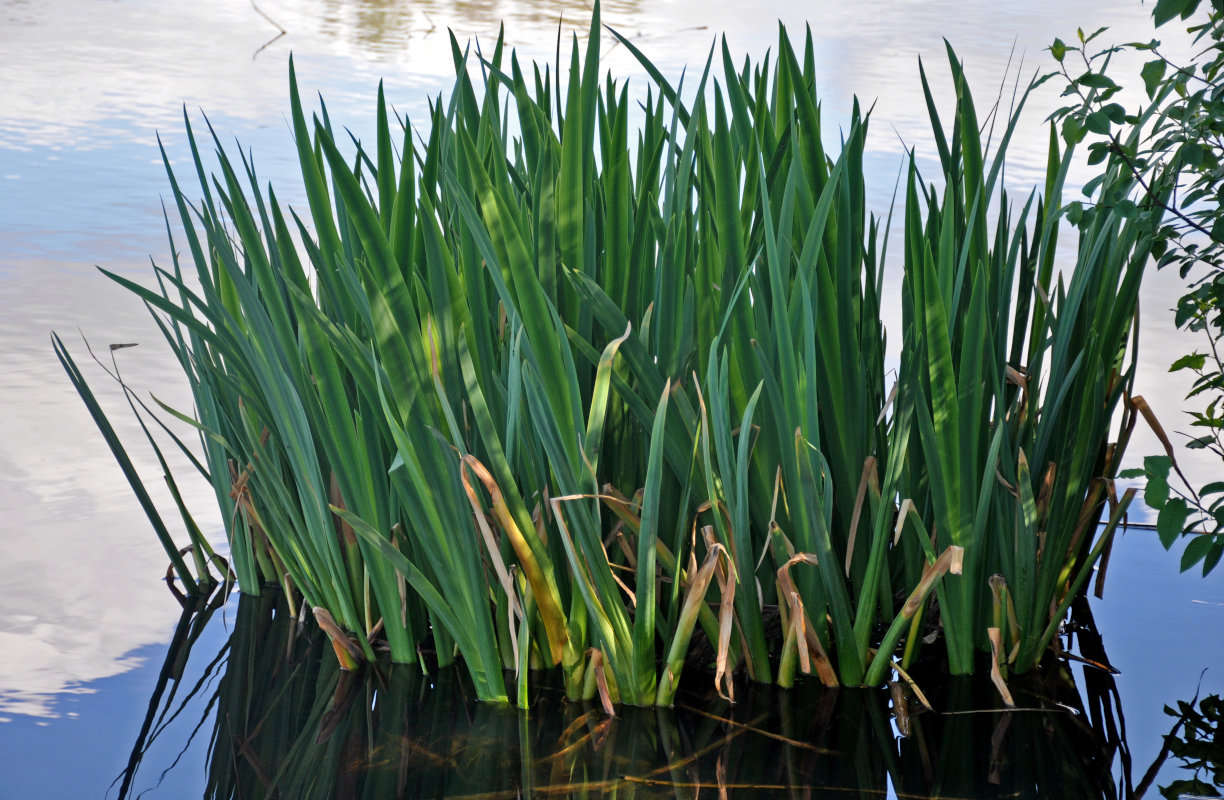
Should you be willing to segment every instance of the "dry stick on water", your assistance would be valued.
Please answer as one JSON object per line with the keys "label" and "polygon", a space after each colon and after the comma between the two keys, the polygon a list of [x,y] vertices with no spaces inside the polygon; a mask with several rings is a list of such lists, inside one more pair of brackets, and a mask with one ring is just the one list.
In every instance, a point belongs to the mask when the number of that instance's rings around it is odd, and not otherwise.
{"label": "dry stick on water", "polygon": [[261,16],[279,30],[281,36],[286,35],[287,34],[287,30],[257,6],[254,0],[250,0],[251,7]]}
{"label": "dry stick on water", "polygon": [[261,52],[287,34],[287,30],[268,15],[257,6],[254,0],[250,0],[251,7],[261,16],[279,30],[279,33],[259,47],[252,55],[253,62]]}
{"label": "dry stick on water", "polygon": [[810,742],[785,736],[763,727],[756,723],[746,723],[693,706],[687,705],[678,705],[680,710],[716,721],[734,730],[760,736],[780,742],[790,747],[828,754],[835,751]]}

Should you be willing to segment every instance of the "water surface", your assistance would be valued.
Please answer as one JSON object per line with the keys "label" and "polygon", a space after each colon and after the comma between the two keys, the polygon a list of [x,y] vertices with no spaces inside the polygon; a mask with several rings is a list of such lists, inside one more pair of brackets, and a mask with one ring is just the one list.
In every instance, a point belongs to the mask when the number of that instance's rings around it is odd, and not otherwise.
{"label": "water surface", "polygon": [[[691,673],[674,709],[623,709],[609,721],[597,705],[564,703],[560,688],[537,684],[529,712],[478,703],[462,671],[452,668],[424,678],[417,667],[398,666],[342,676],[324,636],[296,638],[275,597],[232,599],[195,630],[198,618],[185,614],[181,634],[195,640],[189,649],[145,648],[142,668],[89,685],[90,693],[61,698],[62,717],[48,720],[20,716],[0,728],[0,790],[4,797],[263,797],[265,781],[276,780],[282,796],[300,798],[340,796],[461,798],[598,797],[614,790],[640,798],[719,796],[720,787],[731,797],[906,797],[1121,798],[1143,778],[1174,722],[1161,707],[1224,689],[1220,638],[1201,634],[1224,625],[1224,580],[1199,581],[1178,573],[1150,533],[1132,531],[1122,539],[1132,557],[1114,563],[1105,598],[1090,605],[1109,657],[1120,676],[1069,663],[1048,672],[1040,685],[1013,680],[1020,712],[1003,713],[987,680],[946,687],[935,677],[917,674],[937,714],[907,698],[908,722],[896,718],[897,701],[885,690],[827,690],[804,678],[793,691],[739,684],[735,707],[715,696],[710,674]],[[1186,772],[1170,760],[1156,775],[1147,797]],[[167,665],[176,669],[173,680],[160,680]],[[134,747],[141,756],[125,774]]]}

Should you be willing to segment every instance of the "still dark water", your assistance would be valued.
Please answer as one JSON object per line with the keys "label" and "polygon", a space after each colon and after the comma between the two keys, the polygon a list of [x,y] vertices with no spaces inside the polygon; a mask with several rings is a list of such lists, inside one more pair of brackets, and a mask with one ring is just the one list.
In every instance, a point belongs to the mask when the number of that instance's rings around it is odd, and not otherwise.
{"label": "still dark water", "polygon": [[[787,691],[740,687],[737,705],[728,706],[695,674],[674,709],[625,709],[612,721],[597,707],[565,703],[561,691],[539,686],[529,712],[477,703],[456,671],[425,677],[417,666],[344,676],[322,637],[293,637],[294,622],[276,614],[275,598],[236,598],[180,620],[175,648],[151,647],[135,654],[142,666],[62,698],[56,719],[14,716],[0,726],[0,796],[5,798],[178,797],[262,797],[270,784],[284,797],[514,798],[519,797],[778,797],[1126,797],[1142,783],[1174,722],[1162,706],[1224,690],[1224,578],[1182,575],[1151,533],[1134,530],[1118,540],[1104,599],[1090,603],[1095,623],[1117,676],[1074,664],[1059,664],[1016,700],[1022,710],[1000,714],[987,682],[946,685],[931,676],[924,681],[936,714],[903,702],[908,722],[886,690],[831,692],[811,685]],[[1189,774],[1172,758],[1153,776],[1146,796]]]}
{"label": "still dark water", "polygon": [[[181,110],[205,111],[223,141],[240,140],[286,203],[301,201],[286,117],[287,56],[293,51],[304,93],[322,92],[333,118],[359,135],[372,124],[374,88],[385,77],[390,102],[415,119],[450,82],[449,27],[461,41],[492,38],[503,20],[508,41],[525,58],[551,59],[559,17],[583,35],[588,3],[521,0],[260,0],[258,6],[288,32],[283,36],[245,0],[0,0],[0,508],[0,798],[100,798],[129,761],[180,613],[160,582],[165,558],[105,446],[51,354],[47,333],[54,328],[79,352],[76,328],[93,343],[139,342],[122,363],[129,383],[177,407],[188,395],[141,304],[96,274],[95,265],[143,279],[150,260],[169,261],[159,203],[167,188],[156,148],[159,131],[173,162],[186,158]],[[760,58],[777,38],[776,21],[812,26],[826,115],[845,118],[853,94],[876,101],[869,157],[869,205],[886,210],[904,147],[930,150],[916,68],[918,56],[939,76],[945,36],[956,46],[981,97],[1013,76],[1050,68],[1044,49],[1054,37],[1108,25],[1114,41],[1150,39],[1150,3],[1092,1],[925,2],[886,0],[849,4],[764,0],[750,5],[726,0],[615,0],[603,4],[604,21],[634,38],[671,78],[702,63],[715,34],[727,30],[732,53]],[[1224,569],[1207,581],[1177,573],[1178,553],[1165,554],[1149,533],[1132,532],[1116,545],[1105,600],[1093,604],[1110,658],[1122,671],[1117,681],[1137,781],[1172,723],[1161,707],[1193,697],[1202,673],[1202,693],[1224,693]],[[208,746],[215,730],[218,686],[234,665],[224,653],[238,608],[216,611],[191,652],[176,700],[182,702],[199,675],[207,677],[192,703],[156,737],[132,785],[152,798],[205,796]],[[751,756],[800,763],[806,781],[826,767],[809,759],[816,746],[862,762],[865,796],[909,792],[920,784],[892,785],[880,760],[893,747],[899,764],[906,746],[877,721],[882,706],[844,694],[836,704],[860,744],[788,744],[764,735]],[[1145,286],[1139,389],[1174,430],[1185,386],[1165,371],[1172,355],[1190,349],[1167,322],[1179,289],[1176,276],[1157,276]],[[570,761],[551,759],[563,737],[539,714],[522,718],[452,700],[440,717],[493,720],[484,728],[508,731],[481,764],[514,752],[517,765],[496,761],[513,781]],[[623,754],[640,713],[618,721],[578,747],[615,763],[597,775],[646,774],[667,763],[667,743],[709,724],[739,731],[730,723],[692,721],[681,709],[669,723],[665,711],[639,737],[664,756],[654,767]],[[1007,181],[1026,192],[1044,169],[1043,118],[1059,101],[1050,84],[1030,101],[1029,128],[1012,146]],[[812,724],[831,701],[794,694],[742,703],[735,723],[757,728],[756,710],[794,706],[808,737],[830,736]],[[199,484],[186,499],[215,541],[224,535],[211,490]],[[641,71],[625,51],[605,41],[604,67],[639,81]],[[140,436],[116,393],[97,387],[126,441]],[[1132,464],[1157,447],[1137,434],[1129,451]],[[1191,474],[1208,475],[1220,466],[1185,455]],[[929,736],[943,737],[948,724],[918,717]],[[652,796],[649,785],[615,786],[622,795]],[[1008,743],[1023,742],[1024,715],[1017,714]],[[155,465],[147,455],[137,466],[156,485]],[[480,781],[457,755],[458,780]],[[957,735],[988,742],[995,726]],[[379,758],[403,752],[388,744]]]}

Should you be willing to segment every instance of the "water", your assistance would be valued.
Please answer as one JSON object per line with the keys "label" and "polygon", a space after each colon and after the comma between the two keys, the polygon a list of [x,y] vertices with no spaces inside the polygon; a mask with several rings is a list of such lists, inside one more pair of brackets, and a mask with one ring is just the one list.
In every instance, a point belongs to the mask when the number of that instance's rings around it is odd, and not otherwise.
{"label": "water", "polygon": [[[740,685],[735,707],[717,698],[708,676],[695,675],[673,709],[623,709],[610,721],[596,705],[564,703],[559,687],[537,685],[529,712],[478,703],[462,672],[451,668],[426,677],[416,667],[401,667],[341,675],[324,636],[299,636],[276,597],[215,599],[210,609],[181,616],[170,650],[149,648],[144,667],[90,686],[94,693],[65,698],[60,719],[17,719],[0,726],[4,797],[259,797],[273,780],[284,797],[510,798],[532,796],[597,797],[616,791],[639,798],[696,797],[725,790],[733,797],[825,796],[876,797],[1124,797],[1146,774],[1173,722],[1160,708],[1222,687],[1218,673],[1199,682],[1202,665],[1219,663],[1219,640],[1201,633],[1218,627],[1224,615],[1220,585],[1181,580],[1149,533],[1132,533],[1121,543],[1137,557],[1115,563],[1111,591],[1092,607],[1110,657],[1123,672],[1116,679],[1099,670],[1071,665],[1050,671],[1028,694],[1017,689],[1018,712],[979,712],[998,704],[988,683],[943,685],[936,676],[918,676],[939,714],[908,701],[909,723],[894,718],[889,691],[825,690],[809,681],[790,691]],[[1172,762],[1157,774],[1148,796],[1182,774]],[[1182,628],[1160,624],[1170,618],[1188,622]],[[1118,590],[1140,585],[1151,593]]]}
{"label": "water", "polygon": [[[173,164],[185,166],[181,110],[205,111],[223,142],[238,138],[285,202],[301,204],[287,122],[287,56],[293,51],[304,92],[322,91],[334,119],[360,133],[371,125],[375,85],[385,77],[389,100],[401,111],[421,119],[429,97],[447,89],[451,68],[448,27],[462,43],[477,35],[490,42],[504,19],[508,41],[526,57],[552,59],[560,13],[584,35],[586,3],[261,1],[258,6],[288,32],[283,36],[246,0],[194,4],[177,0],[0,0],[0,376],[0,505],[6,512],[0,543],[0,720],[0,736],[24,747],[0,749],[0,796],[91,796],[116,773],[141,708],[179,611],[158,581],[166,561],[113,460],[51,354],[47,332],[57,329],[80,357],[79,329],[97,349],[114,342],[139,342],[141,347],[120,352],[128,382],[173,405],[187,406],[187,393],[142,306],[95,271],[94,264],[144,280],[150,260],[169,262],[159,203],[167,188],[156,145],[159,131]],[[753,3],[674,1],[605,3],[604,22],[633,37],[670,77],[702,64],[715,33],[727,29],[733,53],[761,55],[776,38],[775,20],[812,25],[827,117],[845,119],[852,94],[875,100],[869,202],[877,210],[888,202],[904,142],[924,147],[927,126],[915,66],[918,56],[943,77],[943,36],[955,43],[982,101],[1004,80],[1009,59],[1027,75],[1050,64],[1041,48],[1081,26],[1112,25],[1116,41],[1149,38],[1148,7],[1103,2],[918,3],[895,0],[857,4]],[[1165,725],[1159,705],[1190,696],[1202,666],[1224,663],[1224,645],[1201,632],[1221,629],[1224,595],[1218,577],[1207,583],[1176,577],[1176,560],[1134,533],[1116,549],[1103,620],[1111,656],[1161,654],[1151,667],[1126,668],[1121,680],[1124,698],[1141,697],[1144,710],[1127,710],[1151,738]],[[1166,321],[1180,284],[1162,275],[1145,289],[1141,390],[1173,429],[1185,384],[1164,374],[1169,355],[1188,348]],[[98,770],[64,793],[18,781],[36,752],[95,759]],[[1027,188],[1043,168],[1044,135],[1032,135],[1014,144],[1007,181]],[[221,524],[210,489],[189,487],[188,502],[213,539],[221,539]],[[95,380],[125,442],[139,442],[117,390]],[[627,51],[606,43],[604,66],[621,75],[641,75]],[[1051,84],[1032,100],[1026,123],[1035,127],[1058,100]],[[148,484],[158,483],[152,460],[134,446]],[[1132,459],[1156,450],[1149,436],[1131,443]],[[1152,600],[1180,596],[1170,608]],[[69,779],[53,769],[41,779]],[[1190,465],[1205,475],[1210,461]]]}

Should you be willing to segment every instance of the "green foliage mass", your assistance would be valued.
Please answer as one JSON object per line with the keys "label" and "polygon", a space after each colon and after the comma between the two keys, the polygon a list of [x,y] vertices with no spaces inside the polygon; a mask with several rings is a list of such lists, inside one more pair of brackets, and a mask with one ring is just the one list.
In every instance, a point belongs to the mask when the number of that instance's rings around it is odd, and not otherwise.
{"label": "green foliage mass", "polygon": [[[284,209],[244,156],[234,162],[210,128],[219,173],[212,177],[186,120],[201,197],[191,201],[167,163],[184,256],[156,269],[152,288],[112,274],[151,307],[194,390],[194,410],[168,411],[200,432],[199,470],[214,486],[242,591],[276,582],[328,632],[342,664],[355,666],[385,647],[396,662],[418,662],[426,645],[443,665],[460,655],[482,699],[526,703],[529,670],[560,666],[569,697],[668,705],[701,641],[721,692],[733,694],[732,672],[788,687],[803,672],[829,685],[878,685],[926,653],[965,675],[992,658],[1001,676],[1038,666],[1134,494],[1115,495],[1112,480],[1134,421],[1134,313],[1157,208],[1080,215],[1076,265],[1055,269],[1062,187],[1074,151],[1051,130],[1045,186],[1015,203],[999,182],[1024,99],[1005,118],[979,119],[967,79],[949,47],[955,114],[943,121],[924,71],[921,76],[938,159],[934,181],[907,158],[899,239],[902,274],[901,367],[889,387],[880,299],[890,223],[866,212],[864,162],[869,117],[855,104],[837,138],[823,126],[811,32],[798,51],[781,28],[775,55],[737,65],[724,41],[691,88],[672,84],[625,38],[651,77],[639,101],[599,67],[601,25],[597,6],[584,52],[574,41],[567,73],[522,63],[498,41],[486,59],[452,42],[457,79],[449,98],[436,98],[422,127],[390,115],[380,89],[375,141],[344,143],[323,107],[308,118],[290,65],[293,133],[309,210]],[[1101,191],[1125,198],[1137,185],[1129,168],[1106,174]],[[988,123],[1002,133],[992,153],[982,135]]]}
{"label": "green foliage mass", "polygon": [[[1176,267],[1188,286],[1176,307],[1175,325],[1194,334],[1201,347],[1174,360],[1169,372],[1190,371],[1196,376],[1186,399],[1192,401],[1187,448],[1208,450],[1224,462],[1224,217],[1219,206],[1224,194],[1224,3],[1195,0],[1158,0],[1152,14],[1157,27],[1178,20],[1188,24],[1193,50],[1188,63],[1178,63],[1166,55],[1157,39],[1101,48],[1092,44],[1106,29],[1078,36],[1078,46],[1056,40],[1050,49],[1069,85],[1063,94],[1079,101],[1056,112],[1066,139],[1077,141],[1089,136],[1089,164],[1121,165],[1131,171],[1142,190],[1137,198],[1103,191],[1104,174],[1085,185],[1085,195],[1095,199],[1094,209],[1133,216],[1142,208],[1161,208],[1166,215],[1153,217],[1149,249],[1159,268]],[[1182,558],[1183,571],[1201,562],[1204,576],[1224,557],[1224,481],[1210,480],[1200,485],[1187,478],[1177,464],[1175,449],[1157,423],[1165,454],[1146,458],[1144,469],[1127,472],[1127,477],[1147,477],[1146,502],[1158,511],[1158,531],[1166,549],[1182,535],[1189,536]],[[1132,114],[1111,99],[1122,88],[1106,73],[1112,56],[1127,51],[1151,56],[1139,71],[1149,103]],[[1092,214],[1092,208],[1077,202],[1072,214]]]}

